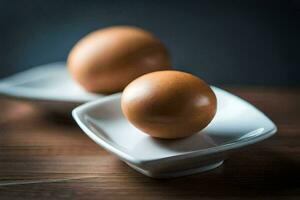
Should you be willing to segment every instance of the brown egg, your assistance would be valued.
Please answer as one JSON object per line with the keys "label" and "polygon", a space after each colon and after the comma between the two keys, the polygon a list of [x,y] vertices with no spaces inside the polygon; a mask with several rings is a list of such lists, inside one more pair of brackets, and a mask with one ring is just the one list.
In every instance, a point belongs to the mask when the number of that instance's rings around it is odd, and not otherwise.
{"label": "brown egg", "polygon": [[216,110],[216,96],[209,86],[202,80],[195,76],[188,73],[177,71],[173,71],[169,70],[150,73],[142,76],[136,79],[127,86],[122,94],[121,103],[122,110],[126,118],[137,128],[154,137],[168,139],[185,137],[193,134],[206,127],[214,117]]}
{"label": "brown egg", "polygon": [[68,57],[67,64],[73,78],[77,81],[87,90],[92,92],[107,93],[111,93],[121,91],[129,83],[136,78],[146,73],[170,68],[170,59],[166,47],[155,37],[150,33],[140,28],[127,26],[115,26],[98,30],[89,34],[80,40],[72,49]]}

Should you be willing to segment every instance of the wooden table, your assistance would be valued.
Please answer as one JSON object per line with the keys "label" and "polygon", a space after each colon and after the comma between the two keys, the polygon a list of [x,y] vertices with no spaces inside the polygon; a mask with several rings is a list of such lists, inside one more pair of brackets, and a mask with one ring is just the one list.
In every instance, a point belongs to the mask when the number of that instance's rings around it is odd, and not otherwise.
{"label": "wooden table", "polygon": [[243,198],[268,199],[273,198],[284,199],[289,198],[300,199],[300,88],[271,88],[249,87],[227,87],[228,90],[248,100],[267,114],[278,126],[279,130],[276,135],[265,141],[245,148],[232,154],[230,158],[220,167],[214,170],[204,173],[175,179],[161,180],[152,179],[138,173],[91,141],[77,126],[73,121],[52,116],[39,110],[31,104],[0,98],[0,199],[224,199]]}

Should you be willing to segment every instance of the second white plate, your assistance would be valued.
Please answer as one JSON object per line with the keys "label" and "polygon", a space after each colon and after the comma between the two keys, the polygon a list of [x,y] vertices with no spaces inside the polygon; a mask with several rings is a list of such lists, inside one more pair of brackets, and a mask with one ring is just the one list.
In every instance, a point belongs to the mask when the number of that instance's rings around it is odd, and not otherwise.
{"label": "second white plate", "polygon": [[0,94],[20,99],[35,101],[41,103],[46,107],[50,109],[58,110],[63,111],[68,111],[77,105],[106,96],[106,95],[90,93],[86,91],[77,84],[71,77],[64,62],[57,62],[32,68],[28,70],[21,72],[7,78],[0,80]]}

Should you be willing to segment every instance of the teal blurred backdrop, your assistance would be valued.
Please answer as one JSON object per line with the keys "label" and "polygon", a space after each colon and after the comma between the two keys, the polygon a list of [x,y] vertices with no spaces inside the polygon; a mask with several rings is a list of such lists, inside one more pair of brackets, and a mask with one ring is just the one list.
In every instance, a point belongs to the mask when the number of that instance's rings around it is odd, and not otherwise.
{"label": "teal blurred backdrop", "polygon": [[117,24],[128,24],[142,27],[155,33],[169,47],[173,60],[174,68],[194,73],[213,84],[264,85],[299,85],[300,45],[300,1],[283,0],[265,1],[223,1],[219,0],[189,1],[131,1],[127,0],[93,1],[89,0],[83,1],[72,0],[58,1],[47,0],[41,1],[23,1],[1,0],[0,5],[0,78],[33,66],[58,61],[65,60],[74,43],[86,34],[96,29]]}

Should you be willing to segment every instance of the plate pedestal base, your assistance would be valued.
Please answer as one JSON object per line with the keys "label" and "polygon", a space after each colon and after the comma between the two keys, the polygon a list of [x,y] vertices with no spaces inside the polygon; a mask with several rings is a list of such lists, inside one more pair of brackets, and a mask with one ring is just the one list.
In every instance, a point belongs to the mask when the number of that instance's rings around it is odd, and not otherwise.
{"label": "plate pedestal base", "polygon": [[137,171],[147,176],[154,178],[173,178],[190,175],[207,171],[214,169],[222,165],[224,161],[222,160],[206,165],[199,166],[198,168],[186,169],[186,170],[171,172],[167,172],[159,173],[153,172],[139,168],[138,167],[126,162],[127,166],[128,165]]}

